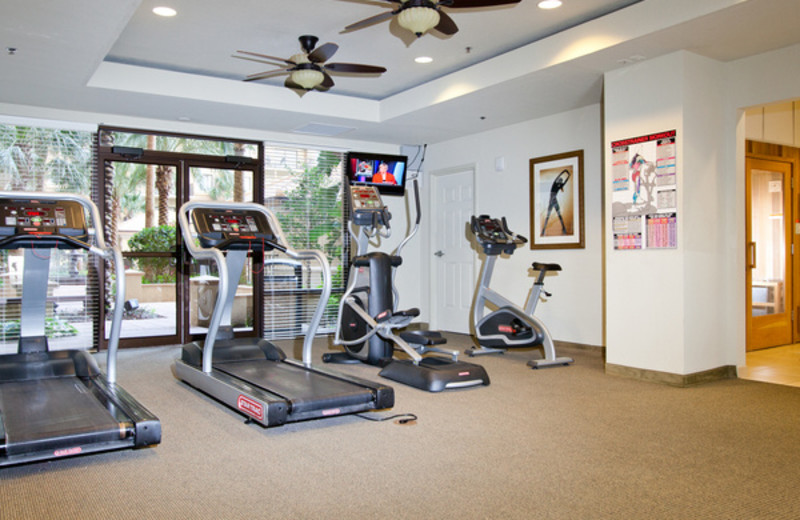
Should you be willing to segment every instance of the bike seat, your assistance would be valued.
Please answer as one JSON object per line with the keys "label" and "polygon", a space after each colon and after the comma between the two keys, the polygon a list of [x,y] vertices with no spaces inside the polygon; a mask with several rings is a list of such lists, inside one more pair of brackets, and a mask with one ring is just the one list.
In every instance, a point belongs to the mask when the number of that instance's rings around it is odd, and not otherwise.
{"label": "bike seat", "polygon": [[562,267],[558,264],[552,263],[546,263],[532,262],[532,268],[537,271],[560,271]]}

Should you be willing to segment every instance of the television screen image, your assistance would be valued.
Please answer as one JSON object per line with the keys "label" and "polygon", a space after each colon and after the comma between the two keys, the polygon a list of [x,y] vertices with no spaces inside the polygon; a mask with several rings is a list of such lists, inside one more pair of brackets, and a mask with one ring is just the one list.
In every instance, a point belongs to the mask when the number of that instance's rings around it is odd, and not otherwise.
{"label": "television screen image", "polygon": [[406,178],[407,156],[350,152],[347,157],[347,175],[350,183],[355,184],[376,185],[382,195],[404,195]]}

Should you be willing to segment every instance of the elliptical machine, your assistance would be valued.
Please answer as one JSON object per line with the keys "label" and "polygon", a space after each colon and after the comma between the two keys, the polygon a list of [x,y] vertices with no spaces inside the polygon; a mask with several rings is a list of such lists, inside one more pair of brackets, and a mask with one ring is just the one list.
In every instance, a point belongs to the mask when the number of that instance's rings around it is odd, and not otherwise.
{"label": "elliptical machine", "polygon": [[[353,259],[346,290],[341,299],[334,343],[344,347],[344,352],[323,354],[323,361],[338,363],[362,362],[383,367],[379,375],[398,382],[431,392],[489,384],[489,377],[482,366],[458,360],[458,351],[442,348],[447,341],[439,332],[423,330],[396,331],[409,325],[419,314],[419,309],[396,310],[398,296],[394,283],[395,269],[402,264],[401,250],[418,231],[421,215],[417,180],[413,179],[416,219],[414,227],[392,254],[378,251],[366,252],[371,238],[387,239],[391,236],[391,215],[381,198],[377,187],[372,185],[350,185],[351,219],[349,230],[357,245],[356,255]],[[395,346],[404,352],[410,359],[394,359]],[[431,351],[445,356],[422,356]]]}
{"label": "elliptical machine", "polygon": [[[517,247],[528,242],[526,238],[509,230],[505,217],[494,219],[487,215],[471,216],[471,230],[487,256],[482,267],[480,281],[473,312],[473,322],[479,347],[472,347],[466,351],[471,356],[504,352],[508,348],[543,347],[544,359],[529,360],[527,364],[535,369],[543,366],[566,365],[574,361],[570,357],[557,357],[551,335],[542,321],[534,315],[537,304],[541,295],[551,296],[544,288],[544,279],[548,271],[561,271],[560,265],[534,262],[531,267],[539,273],[526,306],[522,309],[489,287],[496,259],[501,254],[513,254]],[[483,317],[487,302],[492,304],[498,308]]]}

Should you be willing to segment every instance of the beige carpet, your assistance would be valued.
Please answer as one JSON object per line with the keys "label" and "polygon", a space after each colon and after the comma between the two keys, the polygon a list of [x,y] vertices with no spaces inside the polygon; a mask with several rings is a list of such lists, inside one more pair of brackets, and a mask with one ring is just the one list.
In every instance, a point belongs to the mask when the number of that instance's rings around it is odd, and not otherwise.
{"label": "beige carpet", "polygon": [[[432,394],[395,384],[396,403],[393,413],[410,412],[420,416],[416,424],[374,423],[350,415],[268,429],[244,424],[242,417],[174,379],[170,368],[178,348],[150,348],[122,352],[120,357],[119,382],[162,420],[163,443],[152,449],[117,452],[0,469],[0,519],[86,518],[91,519],[167,518],[171,519],[306,518],[450,519],[497,518],[542,519],[795,519],[800,517],[800,389],[733,379],[684,389],[606,376],[599,351],[561,348],[558,353],[576,358],[573,366],[532,370],[524,364],[537,351],[513,351],[504,355],[477,358],[493,379],[490,387]],[[338,367],[342,371],[376,380],[378,369],[362,365]],[[450,335],[451,345],[466,347],[469,338]],[[313,358],[318,360],[327,347],[321,340]]]}

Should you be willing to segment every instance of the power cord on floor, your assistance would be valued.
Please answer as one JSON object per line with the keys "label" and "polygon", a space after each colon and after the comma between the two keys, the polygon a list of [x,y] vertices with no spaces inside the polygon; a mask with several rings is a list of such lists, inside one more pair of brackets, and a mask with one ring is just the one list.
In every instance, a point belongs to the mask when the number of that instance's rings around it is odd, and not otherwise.
{"label": "power cord on floor", "polygon": [[411,413],[403,413],[389,416],[381,417],[377,417],[369,416],[362,414],[354,414],[358,417],[367,420],[377,422],[381,422],[389,420],[398,419],[397,424],[407,424],[417,420],[418,418],[415,414]]}

